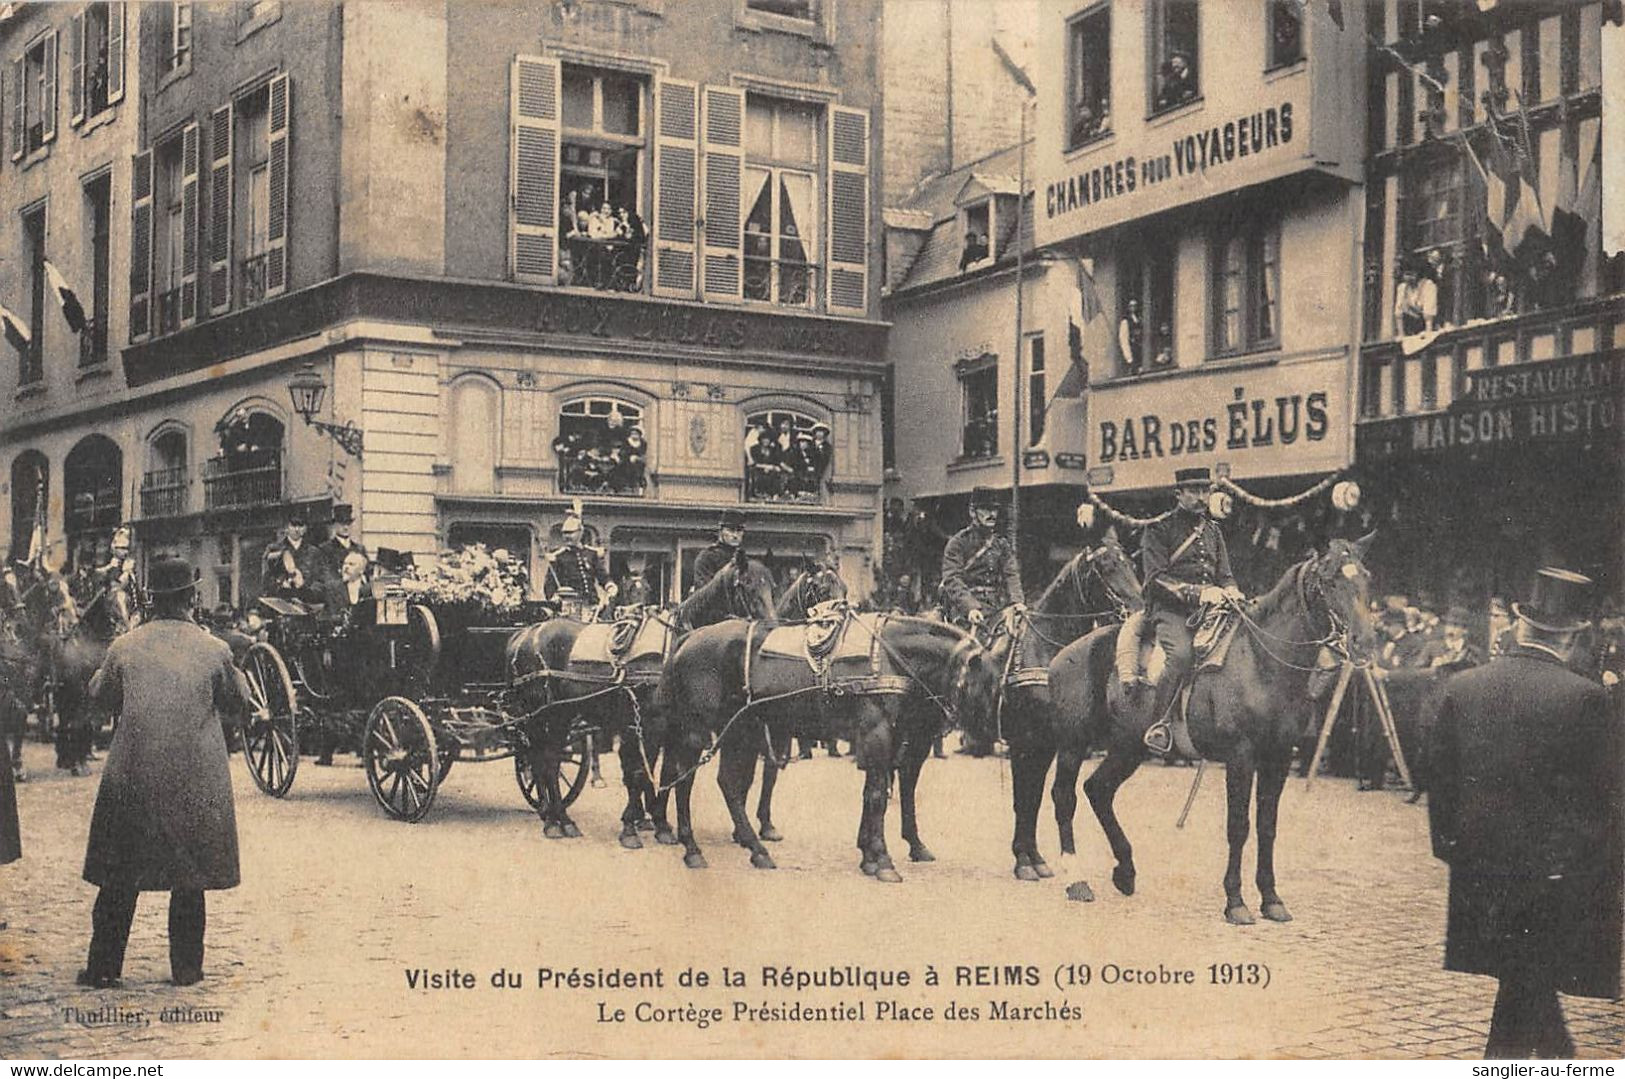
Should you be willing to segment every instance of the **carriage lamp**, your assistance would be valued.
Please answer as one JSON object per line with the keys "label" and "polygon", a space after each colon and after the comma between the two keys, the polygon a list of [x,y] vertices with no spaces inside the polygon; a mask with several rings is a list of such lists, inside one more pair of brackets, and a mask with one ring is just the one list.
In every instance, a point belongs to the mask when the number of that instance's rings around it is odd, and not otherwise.
{"label": "carriage lamp", "polygon": [[308,362],[289,380],[288,389],[294,410],[306,423],[332,438],[346,453],[359,459],[362,455],[363,431],[348,420],[341,426],[314,419],[321,407],[326,390],[325,382],[313,363]]}

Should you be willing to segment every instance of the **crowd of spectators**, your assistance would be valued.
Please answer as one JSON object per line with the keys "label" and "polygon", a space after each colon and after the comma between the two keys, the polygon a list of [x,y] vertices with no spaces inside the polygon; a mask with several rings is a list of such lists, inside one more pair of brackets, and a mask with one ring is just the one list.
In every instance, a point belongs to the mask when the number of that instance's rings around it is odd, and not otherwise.
{"label": "crowd of spectators", "polygon": [[567,192],[560,208],[560,232],[564,242],[561,251],[560,275],[565,284],[617,291],[640,291],[642,283],[643,260],[647,242],[647,228],[641,216],[631,207],[614,205],[607,196],[596,192],[593,185],[585,184]]}
{"label": "crowd of spectators", "polygon": [[820,500],[832,466],[833,450],[829,427],[821,422],[799,432],[790,417],[781,415],[773,425],[765,417],[752,425],[745,438],[746,476],[746,499],[753,501],[815,502]]}
{"label": "crowd of spectators", "polygon": [[566,494],[589,494],[640,495],[647,489],[647,443],[643,430],[637,426],[606,424],[600,427],[584,428],[563,432],[553,441],[552,448],[558,460],[561,489]]}

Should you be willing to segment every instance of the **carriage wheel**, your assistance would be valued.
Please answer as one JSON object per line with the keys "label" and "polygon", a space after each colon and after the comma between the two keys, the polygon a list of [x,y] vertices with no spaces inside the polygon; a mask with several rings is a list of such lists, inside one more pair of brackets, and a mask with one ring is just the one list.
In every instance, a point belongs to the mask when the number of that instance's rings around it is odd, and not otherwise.
{"label": "carriage wheel", "polygon": [[596,735],[592,730],[572,731],[571,737],[564,750],[564,754],[560,762],[560,776],[564,806],[568,807],[576,801],[585,787],[591,770],[592,751]]}
{"label": "carriage wheel", "polygon": [[377,702],[369,715],[363,742],[363,757],[370,787],[377,801],[387,813],[399,820],[415,823],[426,814],[437,793],[441,765],[434,730],[418,704],[404,697],[392,696]]}
{"label": "carriage wheel", "polygon": [[409,606],[407,632],[393,642],[392,665],[394,670],[405,679],[404,685],[426,690],[431,686],[441,653],[441,639],[438,623],[432,611],[424,605],[414,604]]}
{"label": "carriage wheel", "polygon": [[532,809],[538,809],[540,805],[540,797],[535,777],[531,768],[528,748],[520,748],[513,756],[517,784],[525,800]]}
{"label": "carriage wheel", "polygon": [[454,739],[444,738],[437,741],[437,753],[439,760],[439,765],[437,785],[443,784],[453,766],[459,758],[459,745]]}
{"label": "carriage wheel", "polygon": [[274,797],[283,797],[291,786],[298,766],[297,704],[292,681],[281,655],[272,645],[256,641],[245,654],[241,666],[249,692],[250,713],[244,733],[244,755],[256,784],[263,792]]}

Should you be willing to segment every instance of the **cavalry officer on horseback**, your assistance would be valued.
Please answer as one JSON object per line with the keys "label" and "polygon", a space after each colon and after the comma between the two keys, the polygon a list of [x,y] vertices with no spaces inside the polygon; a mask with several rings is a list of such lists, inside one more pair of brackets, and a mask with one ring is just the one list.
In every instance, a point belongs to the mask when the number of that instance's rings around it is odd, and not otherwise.
{"label": "cavalry officer on horseback", "polygon": [[971,523],[948,540],[942,555],[940,591],[951,615],[980,635],[989,610],[1018,614],[1026,611],[1015,544],[997,531],[999,505],[996,492],[983,487],[973,491],[970,509]]}
{"label": "cavalry officer on horseback", "polygon": [[718,528],[717,539],[700,553],[695,562],[694,575],[690,590],[691,594],[710,582],[720,570],[734,560],[744,541],[746,524],[744,514],[735,508],[723,511]]}
{"label": "cavalry officer on horseback", "polygon": [[116,632],[123,633],[139,622],[142,607],[135,571],[135,562],[131,555],[131,534],[128,526],[120,526],[112,533],[110,554],[106,563],[94,568],[92,577],[98,592],[105,592],[105,599],[113,615]]}
{"label": "cavalry officer on horseback", "polygon": [[1153,635],[1167,656],[1157,712],[1159,716],[1189,673],[1193,663],[1193,616],[1204,608],[1245,598],[1235,582],[1224,537],[1217,523],[1208,516],[1208,499],[1212,492],[1211,471],[1205,467],[1178,469],[1175,474],[1176,508],[1170,515],[1145,528],[1141,548],[1146,611],[1126,622],[1117,641],[1116,662],[1120,682],[1127,692],[1150,685],[1138,661],[1142,640]]}
{"label": "cavalry officer on horseback", "polygon": [[545,572],[544,577],[552,583],[550,598],[556,598],[568,605],[573,603],[579,615],[587,619],[618,595],[618,586],[610,580],[605,562],[596,548],[585,545],[581,505],[576,501],[566,513],[561,526],[563,544],[544,554]]}

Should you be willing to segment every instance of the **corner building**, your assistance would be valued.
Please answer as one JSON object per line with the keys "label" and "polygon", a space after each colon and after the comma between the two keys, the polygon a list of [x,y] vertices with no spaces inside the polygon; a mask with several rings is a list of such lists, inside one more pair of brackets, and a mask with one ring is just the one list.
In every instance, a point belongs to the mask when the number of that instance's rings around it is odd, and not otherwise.
{"label": "corner building", "polygon": [[[868,579],[878,533],[884,327],[877,321],[877,216],[869,206],[880,175],[878,5],[855,0],[583,0],[536,5],[272,3],[130,6],[141,122],[114,168],[113,246],[128,253],[111,301],[129,325],[114,343],[106,394],[92,399],[53,374],[0,427],[6,457],[38,452],[59,472],[72,444],[96,431],[114,441],[123,463],[114,489],[145,553],[176,549],[204,569],[204,602],[245,603],[259,592],[259,556],[288,504],[306,504],[319,522],[340,504],[352,507],[363,543],[431,556],[444,546],[478,541],[538,557],[568,502],[581,497],[595,542],[610,546],[615,576],[640,568],[661,597],[675,598],[723,508],[748,500],[753,553],[834,553],[855,589]],[[761,493],[747,486],[747,431],[765,424],[788,442],[827,426],[828,468],[794,488]],[[363,431],[359,456],[291,411],[288,381],[308,362],[328,387],[316,421]],[[623,233],[588,219],[588,207],[623,219]],[[46,369],[68,368],[47,337]]]}
{"label": "corner building", "polygon": [[[1037,60],[1039,98],[1033,168],[1035,242],[1054,256],[1080,259],[1096,296],[1078,315],[1089,376],[1083,432],[1089,488],[1131,514],[1166,509],[1175,469],[1203,465],[1265,498],[1293,494],[1349,464],[1352,454],[1353,344],[1358,338],[1358,238],[1364,210],[1361,183],[1365,46],[1360,3],[1332,6],[1319,3],[1198,3],[1194,0],[1049,2]],[[1291,544],[1265,538],[1281,519],[1245,523],[1261,550],[1284,552]],[[1246,552],[1230,544],[1245,577]],[[1325,521],[1290,521],[1312,531]]]}

